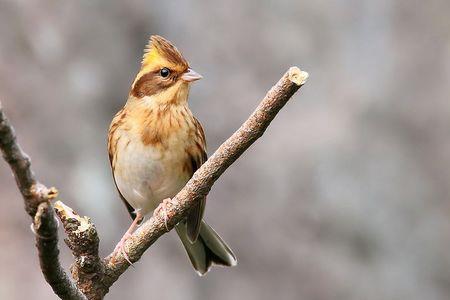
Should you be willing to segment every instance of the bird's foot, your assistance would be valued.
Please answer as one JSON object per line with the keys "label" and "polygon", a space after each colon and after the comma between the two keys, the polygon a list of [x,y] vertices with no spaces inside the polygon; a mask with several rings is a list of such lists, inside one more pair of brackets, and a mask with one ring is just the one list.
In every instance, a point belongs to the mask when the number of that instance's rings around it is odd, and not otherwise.
{"label": "bird's foot", "polygon": [[144,216],[142,214],[140,209],[136,209],[136,216],[133,221],[129,228],[116,246],[112,254],[112,260],[113,262],[115,258],[118,253],[122,254],[126,261],[133,267],[133,263],[131,262],[127,253],[124,246],[125,246],[126,241],[130,238],[140,222],[142,221]]}
{"label": "bird's foot", "polygon": [[170,230],[168,226],[168,212],[167,214],[168,207],[172,205],[171,200],[170,198],[167,198],[162,201],[162,202],[158,207],[156,214],[163,217],[165,226],[167,231],[171,231]]}
{"label": "bird's foot", "polygon": [[114,249],[112,257],[114,257],[119,253],[121,253],[127,262],[132,266],[133,266],[133,263],[131,262],[127,253],[124,246],[125,246],[126,241],[131,237],[131,234],[127,232],[126,232]]}

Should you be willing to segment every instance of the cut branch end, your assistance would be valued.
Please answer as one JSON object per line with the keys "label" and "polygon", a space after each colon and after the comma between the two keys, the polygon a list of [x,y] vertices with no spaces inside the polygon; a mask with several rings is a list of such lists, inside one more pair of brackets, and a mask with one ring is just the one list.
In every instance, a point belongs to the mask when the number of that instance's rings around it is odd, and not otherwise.
{"label": "cut branch end", "polygon": [[82,217],[76,213],[73,209],[66,205],[62,202],[58,201],[54,203],[54,208],[58,216],[64,224],[66,223],[70,223],[77,224],[77,229],[73,232],[79,233],[79,234],[84,232],[88,230],[92,225],[89,218],[85,216],[86,217]]}
{"label": "cut branch end", "polygon": [[305,71],[301,71],[298,67],[294,66],[295,67],[291,67],[288,72],[288,76],[289,80],[299,86],[301,86],[305,84],[309,76],[309,74]]}

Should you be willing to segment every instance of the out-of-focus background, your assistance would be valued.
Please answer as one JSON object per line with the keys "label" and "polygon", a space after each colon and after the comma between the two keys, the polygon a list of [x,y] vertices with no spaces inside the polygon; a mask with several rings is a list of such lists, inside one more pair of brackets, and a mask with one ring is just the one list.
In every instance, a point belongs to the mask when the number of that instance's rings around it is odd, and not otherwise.
{"label": "out-of-focus background", "polygon": [[[450,299],[450,2],[445,0],[417,1],[257,1],[143,1],[94,1],[0,0],[0,99],[18,134],[20,143],[32,159],[34,168],[41,182],[59,188],[62,200],[82,214],[91,216],[101,236],[101,251],[104,256],[110,252],[131,222],[117,194],[111,177],[106,148],[106,135],[110,120],[125,102],[130,84],[138,70],[143,48],[151,34],[159,34],[174,42],[204,79],[195,84],[191,90],[190,107],[205,126],[210,155],[248,116],[268,90],[292,64],[310,72],[310,80],[276,118],[263,137],[225,173],[211,190],[205,217],[231,246],[239,259],[238,266],[230,269],[216,268],[202,279],[194,272],[175,234],[164,235],[111,289],[108,299],[285,299]],[[6,164],[0,161],[1,208],[0,213],[0,299],[56,299],[40,272],[29,217],[23,212],[23,203]],[[60,241],[64,265],[71,264],[70,252]]]}

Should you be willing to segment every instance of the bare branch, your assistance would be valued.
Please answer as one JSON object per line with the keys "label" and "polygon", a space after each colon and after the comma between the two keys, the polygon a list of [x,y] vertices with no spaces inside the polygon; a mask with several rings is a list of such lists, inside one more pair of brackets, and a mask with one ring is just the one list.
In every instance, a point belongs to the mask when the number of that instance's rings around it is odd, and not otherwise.
{"label": "bare branch", "polygon": [[[56,197],[56,189],[48,189],[36,180],[30,166],[30,160],[17,144],[13,129],[3,114],[0,103],[0,145],[5,159],[10,165],[15,175],[18,186],[25,200],[27,211],[34,219],[34,225],[42,272],[57,295],[64,299],[102,299],[112,285],[129,266],[122,254],[110,255],[102,261],[98,255],[99,238],[94,225],[88,217],[81,217],[69,207],[59,201],[55,203],[55,209],[62,222],[67,236],[66,243],[75,257],[75,261],[71,268],[72,275],[76,283],[76,287],[64,272],[59,264],[55,221],[49,200]],[[164,215],[157,213],[163,210],[158,207],[151,218],[142,225],[124,245],[132,262],[138,261],[145,251],[162,235],[167,232],[166,223],[170,230],[186,216],[190,209],[196,205],[197,201],[208,194],[213,184],[228,167],[249,147],[261,136],[279,111],[299,88],[306,82],[308,74],[293,66],[268,93],[247,121],[200,167],[182,190],[170,201],[166,204],[167,221]]]}
{"label": "bare branch", "polygon": [[54,292],[62,299],[86,299],[79,291],[64,271],[59,261],[59,251],[57,245],[57,225],[51,205],[49,201],[57,196],[57,190],[54,188],[48,188],[37,181],[31,167],[31,163],[29,158],[22,150],[17,141],[14,129],[4,114],[1,102],[0,104],[0,147],[4,158],[10,166],[14,175],[19,189],[24,199],[26,212],[33,218],[33,228],[36,234],[36,245],[40,260],[41,269],[47,282],[50,284]]}

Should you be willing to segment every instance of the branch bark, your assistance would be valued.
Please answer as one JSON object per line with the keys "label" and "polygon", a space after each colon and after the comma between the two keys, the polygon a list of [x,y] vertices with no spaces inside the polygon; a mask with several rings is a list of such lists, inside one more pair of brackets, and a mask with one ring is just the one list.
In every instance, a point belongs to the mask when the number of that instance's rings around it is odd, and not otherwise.
{"label": "branch bark", "polygon": [[39,205],[32,225],[34,226],[34,231],[36,235],[36,245],[38,252],[40,262],[40,266],[46,280],[50,285],[55,293],[62,299],[70,299],[72,300],[87,299],[68,276],[62,267],[59,258],[58,240],[57,231],[58,226],[55,217],[51,204],[44,202]]}
{"label": "branch bark", "polygon": [[4,114],[1,102],[0,105],[0,147],[4,159],[10,166],[15,178],[18,187],[23,197],[25,204],[25,209],[33,220],[32,228],[35,233],[36,239],[36,245],[40,262],[41,269],[46,280],[50,285],[55,293],[62,299],[78,300],[79,299],[86,299],[70,279],[62,267],[59,260],[59,255],[57,231],[57,225],[51,205],[49,201],[57,196],[57,190],[54,188],[49,188],[38,182],[31,168],[31,163],[29,158],[23,151],[17,142],[17,140],[14,129]]}
{"label": "branch bark", "polygon": [[[4,116],[0,105],[0,146],[6,160],[10,165],[15,175],[19,188],[25,199],[27,211],[30,215],[46,223],[45,227],[34,225],[37,233],[37,239],[50,240],[52,245],[51,251],[43,247],[38,247],[41,259],[41,268],[47,280],[57,295],[64,299],[103,299],[109,289],[127,269],[129,265],[121,253],[110,255],[103,260],[98,257],[98,249],[99,239],[94,225],[89,218],[80,216],[69,207],[58,201],[55,205],[56,211],[61,220],[67,236],[66,243],[72,251],[75,261],[71,268],[71,272],[76,283],[76,287],[63,271],[58,261],[58,252],[56,244],[56,228],[52,227],[52,218],[49,199],[54,197],[55,191],[47,188],[37,182],[31,169],[29,160],[17,144],[13,130],[9,123]],[[181,191],[166,204],[167,221],[158,206],[149,220],[142,224],[126,243],[125,248],[132,263],[138,261],[145,251],[161,236],[167,232],[166,221],[169,230],[185,217],[191,208],[195,206],[198,200],[207,195],[215,182],[232,163],[262,135],[276,115],[292,96],[306,81],[308,74],[295,67],[291,67],[271,90],[267,94],[256,109],[243,125],[226,141],[215,152],[195,173],[191,179]],[[48,272],[48,264],[45,258],[48,254],[57,267]],[[62,294],[60,286],[64,287]],[[47,279],[51,275],[52,280]]]}
{"label": "branch bark", "polygon": [[71,250],[75,260],[71,267],[72,276],[75,281],[77,286],[88,299],[102,299],[104,295],[108,292],[108,288],[103,285],[104,269],[104,264],[99,255],[99,238],[95,226],[88,217],[81,217],[73,210],[69,207],[65,205],[60,201],[57,201],[54,206],[56,212],[62,223],[67,235],[65,241],[67,245]]}

